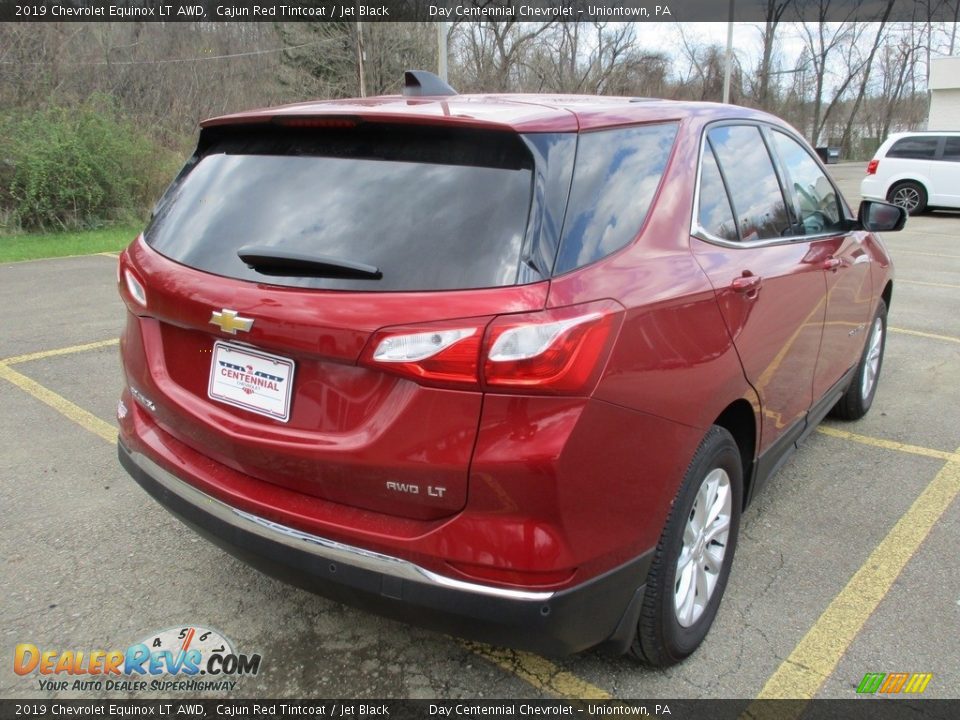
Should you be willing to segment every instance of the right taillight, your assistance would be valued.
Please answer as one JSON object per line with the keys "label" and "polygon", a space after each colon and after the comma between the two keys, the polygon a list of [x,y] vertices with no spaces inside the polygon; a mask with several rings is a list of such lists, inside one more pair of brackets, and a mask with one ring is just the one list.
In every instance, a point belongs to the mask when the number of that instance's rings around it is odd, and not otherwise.
{"label": "right taillight", "polygon": [[558,394],[584,394],[591,390],[603,368],[622,320],[623,307],[610,299],[585,304],[522,314],[448,321],[419,325],[385,328],[375,334],[361,356],[361,364],[406,377],[424,385],[463,389]]}
{"label": "right taillight", "polygon": [[489,326],[486,337],[483,376],[485,386],[492,390],[515,390],[528,392],[558,394],[577,394],[588,392],[593,386],[603,368],[622,319],[622,305],[606,300],[581,305],[552,309],[530,314],[497,317]]}
{"label": "right taillight", "polygon": [[877,171],[879,163],[879,159],[873,159],[869,161],[865,172],[869,175],[875,174]]}

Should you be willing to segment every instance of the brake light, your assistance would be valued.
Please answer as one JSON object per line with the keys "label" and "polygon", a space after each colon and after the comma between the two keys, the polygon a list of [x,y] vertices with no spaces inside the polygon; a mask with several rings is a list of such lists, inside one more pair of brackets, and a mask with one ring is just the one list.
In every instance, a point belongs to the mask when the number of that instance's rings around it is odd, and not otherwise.
{"label": "brake light", "polygon": [[472,319],[383,329],[374,334],[361,356],[361,364],[404,376],[426,385],[479,390],[577,394],[589,392],[601,372],[622,319],[622,306],[609,300],[531,313]]}
{"label": "brake light", "polygon": [[343,118],[287,117],[282,116],[274,118],[274,122],[280,125],[291,127],[307,128],[350,129],[355,128],[357,124],[356,120],[352,118]]}
{"label": "brake light", "polygon": [[873,159],[869,161],[865,172],[869,175],[875,174],[877,171],[879,163],[879,159]]}

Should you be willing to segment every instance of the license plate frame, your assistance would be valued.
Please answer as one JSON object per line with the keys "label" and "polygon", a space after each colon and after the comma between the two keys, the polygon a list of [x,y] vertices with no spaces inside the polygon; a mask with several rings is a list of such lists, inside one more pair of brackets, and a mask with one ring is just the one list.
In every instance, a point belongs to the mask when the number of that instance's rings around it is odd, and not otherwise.
{"label": "license plate frame", "polygon": [[258,349],[217,340],[213,345],[208,384],[208,397],[213,400],[285,423],[289,421],[295,367],[295,363],[292,359],[266,352]]}

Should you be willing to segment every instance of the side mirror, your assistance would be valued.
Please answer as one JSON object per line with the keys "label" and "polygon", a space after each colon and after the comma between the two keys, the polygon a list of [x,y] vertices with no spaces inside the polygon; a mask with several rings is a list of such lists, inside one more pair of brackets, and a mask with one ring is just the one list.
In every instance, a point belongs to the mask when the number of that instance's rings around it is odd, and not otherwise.
{"label": "side mirror", "polygon": [[858,211],[858,223],[864,229],[870,231],[898,231],[902,229],[906,222],[908,215],[905,209],[899,206],[884,202],[869,200],[863,200],[860,205]]}

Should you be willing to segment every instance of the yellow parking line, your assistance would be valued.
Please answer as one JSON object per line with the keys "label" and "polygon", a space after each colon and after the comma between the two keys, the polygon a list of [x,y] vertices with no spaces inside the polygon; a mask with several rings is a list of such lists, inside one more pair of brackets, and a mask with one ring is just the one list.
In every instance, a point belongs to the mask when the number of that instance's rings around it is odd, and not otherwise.
{"label": "yellow parking line", "polygon": [[891,332],[921,337],[958,343],[960,343],[960,338],[949,336],[918,331],[895,327],[888,327],[888,330]]}
{"label": "yellow parking line", "polygon": [[114,338],[106,340],[61,348],[31,353],[0,359],[0,364],[9,365],[58,356],[87,351],[119,344],[119,338]]}
{"label": "yellow parking line", "polygon": [[[768,680],[758,695],[757,700],[787,698],[811,699],[833,671],[848,648],[941,516],[960,493],[960,463],[953,461],[945,464],[908,510],[898,521],[776,671]],[[799,717],[805,708],[800,704],[786,708],[791,712],[778,717]]]}
{"label": "yellow parking line", "polygon": [[31,379],[14,370],[5,364],[0,363],[0,376],[11,383],[52,408],[80,426],[107,441],[114,444],[117,439],[117,429],[94,415]]}
{"label": "yellow parking line", "polygon": [[109,252],[100,252],[102,253],[97,253],[102,256],[109,257],[117,259],[119,258],[119,253]]}
{"label": "yellow parking line", "polygon": [[552,662],[535,654],[495,647],[471,641],[460,641],[464,647],[525,681],[537,689],[549,692],[568,699],[612,699],[608,692],[568,672],[562,670]]}
{"label": "yellow parking line", "polygon": [[960,289],[960,285],[943,283],[936,283],[901,279],[897,279],[897,283],[904,283],[914,285],[934,287],[956,289]]}
{"label": "yellow parking line", "polygon": [[933,458],[950,462],[960,463],[960,454],[954,453],[878,438],[857,434],[831,426],[819,425],[817,431],[826,435],[876,447]]}

